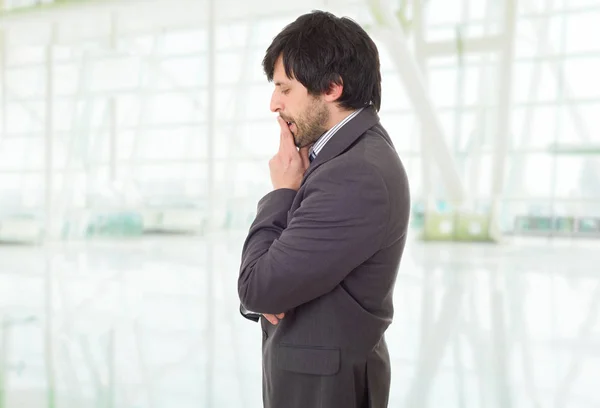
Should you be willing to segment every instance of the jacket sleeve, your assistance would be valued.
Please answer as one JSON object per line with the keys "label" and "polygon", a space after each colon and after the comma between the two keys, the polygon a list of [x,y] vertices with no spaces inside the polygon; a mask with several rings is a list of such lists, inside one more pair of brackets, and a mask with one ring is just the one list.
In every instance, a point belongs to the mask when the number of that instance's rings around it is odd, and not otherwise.
{"label": "jacket sleeve", "polygon": [[350,166],[339,166],[314,175],[307,185],[303,201],[286,227],[284,217],[292,204],[282,198],[285,193],[267,195],[261,202],[255,222],[251,228],[243,249],[241,270],[238,281],[238,290],[241,303],[246,309],[259,313],[281,313],[324,295],[335,288],[350,272],[368,259],[381,248],[385,236],[389,209],[387,188],[376,169],[364,165],[360,167]]}
{"label": "jacket sleeve", "polygon": [[[242,252],[242,264],[243,266],[247,259],[257,258],[266,251],[275,239],[279,237],[287,225],[287,215],[289,210],[296,195],[296,191],[289,189],[279,189],[269,193],[259,201],[257,214],[256,218],[251,227]],[[240,311],[241,315],[250,320],[258,322],[261,314],[248,309],[243,303],[240,303]]]}

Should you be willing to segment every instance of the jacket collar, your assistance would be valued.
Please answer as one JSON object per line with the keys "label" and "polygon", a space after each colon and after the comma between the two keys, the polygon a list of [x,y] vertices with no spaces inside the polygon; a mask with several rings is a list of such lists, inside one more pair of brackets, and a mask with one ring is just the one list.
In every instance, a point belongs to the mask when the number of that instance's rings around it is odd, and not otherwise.
{"label": "jacket collar", "polygon": [[369,129],[379,122],[379,118],[373,106],[369,106],[364,109],[341,128],[336,133],[325,145],[310,165],[304,175],[304,180],[319,166],[336,157],[345,151],[360,137]]}

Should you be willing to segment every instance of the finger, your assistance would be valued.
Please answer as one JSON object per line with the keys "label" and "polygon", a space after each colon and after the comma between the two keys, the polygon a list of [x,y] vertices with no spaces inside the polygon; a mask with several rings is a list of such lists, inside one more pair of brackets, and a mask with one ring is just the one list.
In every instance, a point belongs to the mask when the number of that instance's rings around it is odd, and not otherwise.
{"label": "finger", "polygon": [[292,134],[286,121],[279,116],[277,119],[280,126],[280,151],[284,150],[289,149],[290,141],[293,147],[295,147]]}
{"label": "finger", "polygon": [[263,315],[271,324],[276,325],[278,324],[278,320],[274,315],[270,314],[263,314]]}
{"label": "finger", "polygon": [[303,166],[303,168],[306,169],[308,168],[310,164],[309,155],[310,146],[308,146],[301,148],[299,151],[302,160]]}
{"label": "finger", "polygon": [[279,313],[281,314],[277,314],[276,317],[279,319],[283,319],[283,318],[285,315],[285,313]]}
{"label": "finger", "polygon": [[277,119],[280,126],[281,131],[280,132],[280,151],[293,152],[297,152],[293,136],[286,121],[285,122],[279,115]]}

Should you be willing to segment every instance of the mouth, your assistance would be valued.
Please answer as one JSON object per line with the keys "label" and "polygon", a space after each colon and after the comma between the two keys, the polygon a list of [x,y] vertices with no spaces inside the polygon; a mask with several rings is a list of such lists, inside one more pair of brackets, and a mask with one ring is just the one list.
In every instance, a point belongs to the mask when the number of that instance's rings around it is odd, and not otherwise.
{"label": "mouth", "polygon": [[295,127],[296,127],[294,122],[292,121],[287,120],[286,118],[280,115],[281,119],[283,119],[292,133],[293,135],[294,133]]}
{"label": "mouth", "polygon": [[289,129],[290,128],[291,129],[293,125],[294,127],[295,123],[291,121],[288,121],[284,119]]}

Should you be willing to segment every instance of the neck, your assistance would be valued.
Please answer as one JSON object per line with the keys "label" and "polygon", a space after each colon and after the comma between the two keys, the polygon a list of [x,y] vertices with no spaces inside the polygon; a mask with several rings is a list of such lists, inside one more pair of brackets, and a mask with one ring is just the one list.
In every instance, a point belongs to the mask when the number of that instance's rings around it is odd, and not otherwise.
{"label": "neck", "polygon": [[350,114],[355,111],[353,109],[345,110],[340,109],[336,107],[336,108],[330,110],[330,116],[326,126],[328,130],[332,128],[343,120],[350,115]]}

